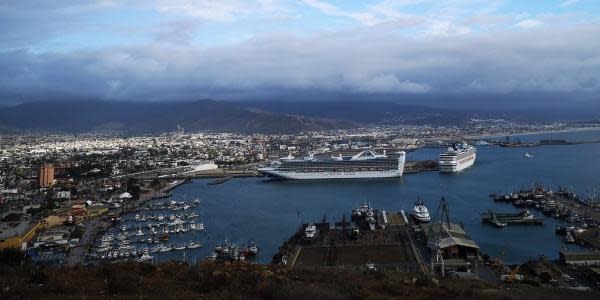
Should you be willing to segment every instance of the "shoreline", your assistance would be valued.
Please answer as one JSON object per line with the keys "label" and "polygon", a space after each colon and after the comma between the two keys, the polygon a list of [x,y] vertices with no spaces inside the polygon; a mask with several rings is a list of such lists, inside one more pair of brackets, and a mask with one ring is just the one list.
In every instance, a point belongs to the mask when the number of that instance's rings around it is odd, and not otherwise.
{"label": "shoreline", "polygon": [[486,134],[469,136],[465,136],[465,138],[470,139],[490,138],[493,137],[517,136],[521,136],[541,134],[567,133],[573,132],[592,131],[600,131],[600,127],[575,127],[571,128],[559,129],[549,130],[545,130],[527,131],[519,133],[500,133]]}

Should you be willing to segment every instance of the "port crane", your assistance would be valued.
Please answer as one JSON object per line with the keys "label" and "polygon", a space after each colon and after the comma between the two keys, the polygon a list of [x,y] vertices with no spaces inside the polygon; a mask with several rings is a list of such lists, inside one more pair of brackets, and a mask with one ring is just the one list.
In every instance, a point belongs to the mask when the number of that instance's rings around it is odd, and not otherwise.
{"label": "port crane", "polygon": [[[445,197],[442,197],[435,216],[434,221],[431,225],[430,230],[430,237],[428,241],[428,247],[432,250],[431,267],[431,272],[434,273],[436,266],[439,266],[441,275],[444,276],[445,268],[443,256],[441,249],[441,235],[444,230],[445,225],[450,229],[450,223],[448,209],[448,205]],[[436,231],[435,224],[440,224]]]}
{"label": "port crane", "polygon": [[494,258],[490,259],[490,263],[491,267],[496,268],[502,268],[504,265],[503,260],[509,249],[510,245],[510,243],[503,248],[496,258]]}
{"label": "port crane", "polygon": [[517,273],[523,264],[521,264],[516,267],[507,275],[505,275],[501,276],[501,279],[506,282],[509,283],[511,283],[515,281],[515,280],[519,281],[523,279],[523,276]]}

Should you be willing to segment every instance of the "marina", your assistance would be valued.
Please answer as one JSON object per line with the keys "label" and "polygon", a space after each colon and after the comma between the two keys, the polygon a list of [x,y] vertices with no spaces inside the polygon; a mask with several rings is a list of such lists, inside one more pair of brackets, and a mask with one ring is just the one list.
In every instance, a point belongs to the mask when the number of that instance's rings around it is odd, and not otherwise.
{"label": "marina", "polygon": [[104,261],[123,261],[127,260],[148,261],[155,261],[160,254],[169,252],[190,251],[201,248],[203,244],[199,241],[201,233],[205,230],[204,225],[200,220],[200,214],[196,212],[200,205],[200,199],[195,199],[191,201],[168,201],[156,200],[115,220],[112,227],[100,233],[95,240],[93,246],[88,252],[88,259]]}

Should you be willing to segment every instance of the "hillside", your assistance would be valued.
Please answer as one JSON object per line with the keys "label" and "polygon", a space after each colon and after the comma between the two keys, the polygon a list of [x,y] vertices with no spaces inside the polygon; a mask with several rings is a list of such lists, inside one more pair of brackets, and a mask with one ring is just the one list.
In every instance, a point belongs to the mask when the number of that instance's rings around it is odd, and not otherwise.
{"label": "hillside", "polygon": [[0,126],[6,130],[19,131],[57,132],[75,133],[105,131],[112,131],[137,134],[171,132],[176,130],[178,125],[183,126],[186,131],[207,131],[256,133],[294,133],[307,130],[345,128],[354,126],[353,122],[331,120],[323,118],[313,118],[274,112],[267,112],[253,108],[245,107],[231,103],[206,100],[189,102],[158,102],[154,103],[140,102],[67,101],[40,102],[26,103],[11,107],[0,108]]}
{"label": "hillside", "polygon": [[71,268],[39,267],[30,266],[16,251],[6,251],[0,258],[0,298],[38,299],[93,298],[216,299],[408,299],[529,299],[599,299],[600,295],[595,292],[585,292],[563,289],[533,287],[528,285],[514,285],[509,288],[492,285],[477,280],[455,279],[434,280],[414,274],[370,272],[326,268],[302,270],[273,266],[242,263],[219,265],[210,262],[192,266],[177,262],[164,263],[156,265],[136,263],[123,263]]}

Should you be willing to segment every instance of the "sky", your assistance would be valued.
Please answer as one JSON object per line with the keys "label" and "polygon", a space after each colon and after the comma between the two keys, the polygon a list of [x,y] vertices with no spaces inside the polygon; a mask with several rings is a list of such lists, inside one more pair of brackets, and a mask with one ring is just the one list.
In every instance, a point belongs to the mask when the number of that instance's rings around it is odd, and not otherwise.
{"label": "sky", "polygon": [[281,0],[146,0],[142,1],[116,0],[0,0],[0,104],[60,98],[157,101],[203,99],[285,99],[297,93],[313,93],[373,96],[442,95],[468,95],[475,94],[508,95],[517,93],[566,95],[564,101],[582,94],[594,95],[600,92],[600,0],[374,0],[370,1],[314,0],[285,1]]}

